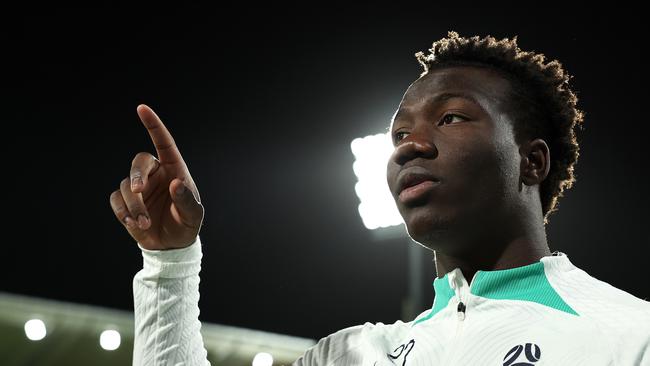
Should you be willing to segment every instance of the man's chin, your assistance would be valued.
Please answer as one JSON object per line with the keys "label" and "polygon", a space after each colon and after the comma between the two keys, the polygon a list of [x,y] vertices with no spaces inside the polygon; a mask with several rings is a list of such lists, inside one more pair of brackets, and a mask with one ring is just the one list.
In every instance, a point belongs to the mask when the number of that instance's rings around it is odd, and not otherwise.
{"label": "man's chin", "polygon": [[479,220],[470,218],[474,216],[460,214],[456,213],[446,216],[442,216],[420,213],[420,215],[412,215],[405,218],[406,229],[409,235],[413,240],[434,251],[454,256],[463,256],[478,249],[475,246],[486,240],[488,231],[485,227],[494,227],[487,223],[485,219]]}
{"label": "man's chin", "polygon": [[463,251],[463,243],[466,239],[465,235],[469,234],[468,226],[461,228],[456,217],[452,215],[447,216],[439,215],[429,212],[410,212],[414,214],[404,217],[406,229],[410,237],[415,241],[432,250],[450,254],[459,253]]}
{"label": "man's chin", "polygon": [[434,250],[441,246],[445,247],[445,243],[449,241],[451,232],[452,233],[450,221],[439,216],[421,213],[405,217],[405,226],[410,237],[415,241],[430,249]]}

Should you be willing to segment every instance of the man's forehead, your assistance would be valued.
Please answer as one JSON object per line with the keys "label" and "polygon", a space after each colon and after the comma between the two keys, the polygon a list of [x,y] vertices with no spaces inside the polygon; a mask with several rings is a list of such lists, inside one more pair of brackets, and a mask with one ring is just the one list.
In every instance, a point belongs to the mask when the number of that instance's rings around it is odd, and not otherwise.
{"label": "man's forehead", "polygon": [[[482,104],[487,103],[494,105],[503,101],[509,86],[508,81],[495,71],[487,68],[482,68],[470,66],[454,66],[431,71],[413,82],[404,95],[401,105],[404,106],[420,103],[433,95],[448,93],[463,94],[473,97]],[[483,105],[484,108],[488,106]]]}

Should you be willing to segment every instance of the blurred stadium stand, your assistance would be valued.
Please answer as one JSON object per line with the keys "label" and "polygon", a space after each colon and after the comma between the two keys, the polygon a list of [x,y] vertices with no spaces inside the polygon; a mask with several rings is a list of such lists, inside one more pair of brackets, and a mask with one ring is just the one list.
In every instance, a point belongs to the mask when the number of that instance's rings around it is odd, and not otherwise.
{"label": "blurred stadium stand", "polygon": [[[96,365],[131,365],[133,348],[133,312],[58,301],[0,292],[0,363],[4,366],[42,365],[53,366]],[[308,348],[315,344],[314,340],[242,328],[207,323],[203,322],[201,331],[208,354],[208,358],[213,366],[222,365],[236,366],[251,365],[255,356],[262,351],[273,355],[273,365],[289,365]],[[46,337],[35,342],[26,336],[25,323],[31,319],[40,319],[46,324]],[[102,348],[99,341],[101,332],[112,328],[120,333],[121,343],[117,349],[109,351]]]}

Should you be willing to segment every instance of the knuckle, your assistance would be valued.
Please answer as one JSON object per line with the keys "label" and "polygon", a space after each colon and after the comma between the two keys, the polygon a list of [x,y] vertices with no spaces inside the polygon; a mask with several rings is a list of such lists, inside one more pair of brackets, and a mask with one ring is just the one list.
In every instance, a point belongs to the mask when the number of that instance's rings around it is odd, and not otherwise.
{"label": "knuckle", "polygon": [[118,205],[114,210],[116,214],[120,220],[124,220],[126,217],[130,215],[130,213],[124,205]]}
{"label": "knuckle", "polygon": [[136,201],[131,202],[127,202],[127,208],[130,213],[135,220],[138,216],[142,214],[148,217],[146,206],[143,203],[136,200]]}
{"label": "knuckle", "polygon": [[140,152],[136,154],[132,161],[132,165],[135,165],[139,163],[140,162],[146,161],[151,158],[149,157],[151,154],[147,152]]}
{"label": "knuckle", "polygon": [[130,214],[127,208],[125,207],[124,202],[119,200],[120,198],[119,194],[120,195],[119,191],[116,191],[111,194],[111,206],[113,210],[114,213],[119,220],[122,221]]}
{"label": "knuckle", "polygon": [[128,178],[125,178],[121,181],[120,186],[121,190],[124,191],[130,189],[130,177],[126,177]]}
{"label": "knuckle", "polygon": [[174,148],[175,144],[174,145],[173,139],[171,143],[164,143],[156,144],[155,146],[157,151],[169,150]]}
{"label": "knuckle", "polygon": [[110,194],[109,198],[111,202],[116,201],[119,197],[120,199],[121,192],[120,190],[115,190]]}
{"label": "knuckle", "polygon": [[132,169],[130,173],[130,180],[135,180],[133,179],[140,177],[138,178],[143,178],[142,173],[139,168],[132,168]]}
{"label": "knuckle", "polygon": [[137,206],[123,207],[122,208],[124,217],[129,216],[130,216],[135,220],[137,220],[139,215],[143,215],[147,216],[146,212],[142,209],[141,208],[140,206],[136,205]]}

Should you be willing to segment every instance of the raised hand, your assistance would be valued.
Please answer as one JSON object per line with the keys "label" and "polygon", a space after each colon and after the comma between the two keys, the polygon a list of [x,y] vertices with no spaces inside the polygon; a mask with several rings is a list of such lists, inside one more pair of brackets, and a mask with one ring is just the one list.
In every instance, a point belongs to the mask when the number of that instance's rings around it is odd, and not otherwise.
{"label": "raised hand", "polygon": [[116,216],[133,238],[145,249],[160,250],[183,248],[193,243],[200,230],[203,221],[204,211],[198,190],[182,157],[170,133],[152,109],[145,105],[139,105],[136,110],[142,122],[147,129],[157,152],[158,158],[147,152],[140,152],[134,157],[129,176],[122,180],[119,189],[110,194],[110,204]]}

